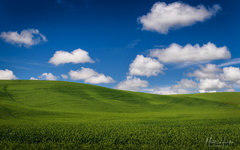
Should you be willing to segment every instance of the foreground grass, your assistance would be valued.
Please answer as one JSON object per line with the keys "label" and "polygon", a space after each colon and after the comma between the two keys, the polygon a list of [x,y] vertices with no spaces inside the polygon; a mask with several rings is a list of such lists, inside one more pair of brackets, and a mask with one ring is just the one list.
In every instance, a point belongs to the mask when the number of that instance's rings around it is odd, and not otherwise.
{"label": "foreground grass", "polygon": [[[34,122],[36,123],[25,122],[14,124],[2,125],[0,130],[1,136],[1,140],[0,145],[1,149],[78,149],[220,149],[224,148],[229,149],[239,149],[239,120],[231,119],[226,120],[224,119],[211,120],[199,119],[160,119],[162,120],[133,121],[135,122],[130,121],[120,122],[116,121],[100,122],[89,122],[85,123],[67,122]],[[217,141],[221,143],[206,143],[207,138]]]}
{"label": "foreground grass", "polygon": [[187,95],[165,96],[114,90],[100,87],[82,84],[63,82],[35,81],[0,81],[0,149],[147,149],[168,149],[172,150],[181,149],[240,149],[240,111],[239,107],[240,101],[240,93],[234,93],[200,94]]}

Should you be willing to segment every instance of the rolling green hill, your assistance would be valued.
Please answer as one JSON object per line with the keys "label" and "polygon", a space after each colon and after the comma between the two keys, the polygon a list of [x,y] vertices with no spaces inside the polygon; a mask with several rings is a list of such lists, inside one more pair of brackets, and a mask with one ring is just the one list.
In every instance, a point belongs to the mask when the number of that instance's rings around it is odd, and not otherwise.
{"label": "rolling green hill", "polygon": [[118,90],[85,84],[59,81],[41,81],[15,80],[9,81],[5,80],[0,82],[0,149],[15,149],[16,147],[32,149],[177,149],[201,149],[218,148],[222,146],[223,142],[219,144],[209,142],[205,143],[206,139],[215,138],[215,140],[220,140],[224,137],[234,142],[233,144],[225,143],[225,147],[235,149],[240,148],[239,144],[240,140],[239,136],[240,116],[240,93],[219,93],[197,94],[175,95],[158,95]]}

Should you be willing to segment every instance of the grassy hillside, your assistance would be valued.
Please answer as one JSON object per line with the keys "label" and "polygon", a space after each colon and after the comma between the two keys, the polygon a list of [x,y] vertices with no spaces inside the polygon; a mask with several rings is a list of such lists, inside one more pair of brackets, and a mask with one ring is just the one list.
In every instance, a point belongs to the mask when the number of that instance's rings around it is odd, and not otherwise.
{"label": "grassy hillside", "polygon": [[[175,95],[167,96],[116,90],[92,85],[58,81],[33,81],[15,80],[13,81],[0,81],[0,149],[14,149],[17,147],[20,149],[42,149],[181,149],[217,149],[221,147],[236,149],[240,148],[239,128],[240,124],[240,93],[221,93],[201,94]],[[232,141],[232,144],[221,142],[216,143],[206,142],[210,138],[221,141],[224,137],[227,142]]]}

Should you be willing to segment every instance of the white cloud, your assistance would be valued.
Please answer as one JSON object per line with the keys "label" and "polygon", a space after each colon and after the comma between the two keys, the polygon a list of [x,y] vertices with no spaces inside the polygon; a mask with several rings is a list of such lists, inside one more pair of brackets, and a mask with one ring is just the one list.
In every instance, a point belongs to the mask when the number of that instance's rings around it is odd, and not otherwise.
{"label": "white cloud", "polygon": [[62,74],[61,73],[61,77],[64,79],[68,79],[68,75]]}
{"label": "white cloud", "polygon": [[233,65],[240,64],[240,58],[236,58],[234,59],[233,59],[225,63],[223,63],[217,66],[219,67],[223,67]]}
{"label": "white cloud", "polygon": [[16,79],[18,78],[14,75],[13,71],[6,69],[4,70],[0,70],[0,80],[11,80]]}
{"label": "white cloud", "polygon": [[39,80],[37,78],[33,77],[31,77],[30,80]]}
{"label": "white cloud", "polygon": [[57,80],[58,77],[55,76],[51,73],[42,73],[39,77],[39,79],[44,80]]}
{"label": "white cloud", "polygon": [[234,92],[236,88],[239,88],[240,82],[240,68],[235,67],[231,67],[219,68],[217,65],[213,64],[206,64],[205,66],[201,65],[199,65],[200,69],[196,70],[193,73],[189,73],[188,76],[193,77],[195,77],[191,80],[187,79],[182,79],[181,81],[177,82],[177,84],[172,86],[161,88],[159,88],[149,91],[151,93],[166,95],[171,94],[179,94],[198,93],[196,92],[202,93],[223,92]]}
{"label": "white cloud", "polygon": [[160,73],[164,73],[162,72],[164,68],[162,64],[158,61],[154,59],[147,57],[142,56],[144,55],[137,55],[137,56],[134,61],[130,64],[130,68],[129,69],[130,75],[134,75],[145,76],[149,77],[152,76],[156,76]]}
{"label": "white cloud", "polygon": [[218,91],[214,90],[199,90],[199,93],[216,93]]}
{"label": "white cloud", "polygon": [[75,50],[70,53],[65,51],[56,51],[52,58],[50,58],[49,63],[51,63],[55,65],[58,65],[68,63],[72,63],[76,64],[79,63],[85,63],[89,62],[90,63],[94,63],[94,62],[89,56],[87,51],[83,50],[78,48],[78,49]]}
{"label": "white cloud", "polygon": [[198,85],[195,81],[187,79],[182,79],[181,81],[177,82],[178,84],[171,87],[171,88],[176,90],[177,89],[182,89],[197,88],[198,86]]}
{"label": "white cloud", "polygon": [[92,69],[88,68],[86,68],[82,67],[81,70],[75,70],[77,71],[72,70],[69,72],[70,78],[73,80],[85,80],[92,77],[93,76],[97,75],[99,74]]}
{"label": "white cloud", "polygon": [[170,4],[167,4],[163,2],[158,2],[153,5],[153,6],[148,14],[138,18],[139,22],[143,25],[142,29],[145,30],[153,31],[158,32],[163,34],[167,34],[168,33],[170,29],[174,29],[192,25],[196,23],[197,22],[203,22],[208,19],[215,15],[217,12],[221,10],[221,8],[219,5],[215,5],[211,8],[207,9],[203,5],[199,5],[195,7],[190,6],[190,5],[179,2],[175,2]]}
{"label": "white cloud", "polygon": [[114,81],[110,76],[106,76],[103,74],[98,74],[96,75],[91,77],[86,79],[87,80],[83,80],[87,83],[95,84],[106,83],[113,83]]}
{"label": "white cloud", "polygon": [[47,41],[46,37],[42,34],[40,33],[38,29],[24,29],[26,30],[22,30],[20,34],[19,33],[15,31],[16,32],[11,31],[7,32],[2,32],[0,35],[0,37],[8,43],[12,44],[16,44],[20,46],[30,47],[31,46],[36,45],[42,42],[46,42]]}
{"label": "white cloud", "polygon": [[148,86],[148,81],[142,80],[141,79],[136,77],[128,76],[127,79],[119,83],[116,87],[117,89],[124,90],[134,91],[138,91],[141,89],[139,88],[144,88]]}
{"label": "white cloud", "polygon": [[200,65],[199,67],[201,68],[198,70],[196,70],[192,73],[188,73],[188,76],[191,77],[196,77],[196,79],[221,79],[219,80],[226,82],[224,81],[229,81],[237,83],[240,82],[240,69],[236,67],[225,67],[222,69],[217,66],[218,65],[212,64],[208,64],[204,66]]}
{"label": "white cloud", "polygon": [[181,81],[177,82],[177,84],[173,86],[169,87],[156,88],[152,93],[157,94],[164,95],[179,94],[183,94],[196,93],[196,89],[198,88],[198,83],[195,82],[195,81],[187,79],[182,79]]}
{"label": "white cloud", "polygon": [[221,72],[221,69],[219,68],[214,64],[207,64],[205,67],[201,65],[200,66],[202,72],[206,73],[210,73]]}
{"label": "white cloud", "polygon": [[74,80],[84,80],[85,83],[99,84],[102,83],[112,83],[115,81],[109,76],[105,76],[104,74],[100,73],[97,72],[92,69],[88,68],[86,68],[82,67],[81,70],[75,70],[77,71],[71,70],[69,73],[71,79]]}
{"label": "white cloud", "polygon": [[224,80],[229,81],[235,82],[239,84],[240,84],[240,69],[235,67],[226,67],[224,68],[223,69],[224,74],[223,76]]}
{"label": "white cloud", "polygon": [[228,88],[232,89],[232,87],[227,85],[226,83],[218,79],[202,79],[201,78],[200,83],[198,83],[192,80],[186,79],[182,79],[181,81],[177,82],[179,84],[170,87],[158,88],[156,89],[151,93],[164,95],[177,94],[187,94],[200,92],[201,93],[205,93],[216,92],[221,89]]}
{"label": "white cloud", "polygon": [[189,73],[188,76],[192,77],[196,77],[198,79],[202,79],[211,78],[209,79],[219,78],[220,76],[220,74],[218,73],[222,72],[222,69],[218,68],[215,64],[208,64],[205,66],[200,65],[200,70],[197,70],[192,73]]}
{"label": "white cloud", "polygon": [[214,91],[225,88],[229,87],[225,82],[221,81],[219,80],[221,79],[201,79],[199,85],[199,90],[200,88],[201,92],[206,91]]}
{"label": "white cloud", "polygon": [[231,55],[226,46],[222,47],[215,47],[217,46],[210,42],[206,44],[205,44],[201,47],[197,44],[192,46],[191,44],[188,44],[184,46],[181,46],[175,43],[171,44],[168,48],[162,49],[155,49],[151,50],[150,55],[152,57],[156,57],[160,60],[159,61],[166,63],[171,63],[190,62],[192,63],[197,62],[208,61],[222,59],[227,59],[231,57]]}
{"label": "white cloud", "polygon": [[175,92],[170,88],[172,87],[164,87],[162,88],[155,88],[154,91],[150,92],[154,94],[164,95],[168,95],[179,94]]}

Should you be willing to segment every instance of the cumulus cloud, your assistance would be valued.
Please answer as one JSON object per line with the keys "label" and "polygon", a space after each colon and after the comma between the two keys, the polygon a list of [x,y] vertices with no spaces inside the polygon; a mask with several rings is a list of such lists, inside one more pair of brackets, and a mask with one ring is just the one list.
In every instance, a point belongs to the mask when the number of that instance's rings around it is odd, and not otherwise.
{"label": "cumulus cloud", "polygon": [[110,76],[106,76],[103,74],[99,74],[95,75],[91,77],[84,80],[86,83],[96,84],[105,83],[113,83],[114,81]]}
{"label": "cumulus cloud", "polygon": [[224,74],[223,76],[224,80],[229,81],[236,82],[234,83],[240,84],[240,69],[235,67],[226,67],[224,68],[223,69]]}
{"label": "cumulus cloud", "polygon": [[58,77],[53,75],[52,73],[42,73],[39,77],[39,79],[44,80],[57,80]]}
{"label": "cumulus cloud", "polygon": [[92,77],[93,76],[97,75],[99,74],[92,69],[88,68],[86,68],[82,67],[81,70],[75,70],[77,71],[72,70],[69,72],[70,78],[73,80],[84,80]]}
{"label": "cumulus cloud", "polygon": [[163,73],[164,66],[158,61],[149,57],[145,57],[142,55],[137,55],[137,56],[133,62],[130,65],[129,71],[130,75],[134,75],[145,76],[149,77],[152,76],[157,76],[159,73]]}
{"label": "cumulus cloud", "polygon": [[139,88],[144,88],[148,86],[148,81],[144,80],[140,80],[142,79],[136,77],[128,76],[127,79],[119,83],[116,87],[117,89],[124,90],[134,91],[138,91],[141,89]]}
{"label": "cumulus cloud", "polygon": [[199,90],[199,93],[216,93],[218,91],[214,90],[210,90],[212,91],[206,90]]}
{"label": "cumulus cloud", "polygon": [[181,81],[177,82],[178,84],[171,87],[171,89],[177,90],[180,89],[188,89],[197,88],[198,86],[198,85],[195,81],[187,79],[182,79]]}
{"label": "cumulus cloud", "polygon": [[109,76],[105,76],[104,74],[100,73],[97,72],[92,69],[88,68],[86,68],[82,67],[81,70],[75,70],[77,71],[71,70],[69,73],[70,78],[73,80],[84,80],[85,83],[97,84],[104,83],[112,83],[115,81]]}
{"label": "cumulus cloud", "polygon": [[188,73],[188,76],[191,77],[196,77],[198,79],[220,79],[220,80],[225,82],[226,81],[230,81],[234,83],[240,83],[240,68],[236,67],[229,67],[219,68],[217,65],[213,64],[208,64],[204,66],[200,65],[199,67],[201,68],[198,70],[196,70],[192,73]]}
{"label": "cumulus cloud", "polygon": [[182,80],[177,82],[177,84],[172,86],[159,88],[155,88],[153,92],[151,93],[163,95],[180,94],[183,94],[196,93],[197,90],[196,90],[198,87],[198,83],[192,80],[186,79],[182,79]]}
{"label": "cumulus cloud", "polygon": [[30,80],[39,80],[37,78],[33,77],[31,77]]}
{"label": "cumulus cloud", "polygon": [[168,33],[170,29],[182,28],[183,27],[192,25],[196,23],[197,22],[203,22],[208,19],[215,15],[217,12],[221,10],[221,8],[219,5],[215,5],[211,8],[208,8],[208,9],[204,6],[203,5],[199,5],[195,7],[180,2],[176,2],[169,4],[167,4],[163,2],[158,2],[153,5],[153,6],[148,14],[138,18],[139,22],[143,25],[142,29],[144,30],[153,31],[164,34]]}
{"label": "cumulus cloud", "polygon": [[[216,92],[227,88],[232,90],[234,88],[232,83],[230,83],[227,81],[238,82],[237,78],[232,77],[235,76],[239,75],[237,73],[237,68],[232,67],[224,68],[223,69],[214,64],[208,64],[204,66],[200,65],[200,69],[188,74],[191,77],[195,77],[200,82],[199,85],[199,92],[201,93],[212,92]],[[230,75],[234,75],[232,76]]]}
{"label": "cumulus cloud", "polygon": [[182,79],[181,81],[177,82],[177,84],[173,86],[161,88],[157,88],[151,93],[163,95],[181,94],[187,94],[200,92],[201,93],[217,92],[217,90],[225,88],[229,88],[226,83],[221,81],[218,79],[201,79],[199,83],[192,80],[186,79]]}
{"label": "cumulus cloud", "polygon": [[219,68],[214,64],[206,64],[205,66],[201,65],[200,66],[201,71],[205,73],[210,73],[221,72],[221,69]]}
{"label": "cumulus cloud", "polygon": [[229,87],[225,82],[221,81],[219,80],[221,79],[201,79],[199,84],[199,88],[201,93],[204,92],[208,92],[206,91],[210,92],[213,92],[217,90]]}
{"label": "cumulus cloud", "polygon": [[240,82],[240,68],[236,67],[229,67],[219,68],[217,65],[213,64],[208,64],[204,65],[199,65],[199,69],[196,70],[192,73],[188,73],[188,77],[193,77],[193,79],[181,79],[183,80],[177,82],[177,84],[172,86],[161,88],[157,88],[153,90],[149,91],[149,92],[157,94],[161,94],[165,95],[172,94],[180,94],[197,93],[197,92],[201,93],[222,92],[234,92],[235,88],[239,88]]}
{"label": "cumulus cloud", "polygon": [[156,88],[152,91],[150,92],[154,94],[164,95],[168,95],[179,94],[175,92],[170,88],[172,87],[163,87],[161,88]]}
{"label": "cumulus cloud", "polygon": [[193,72],[194,73],[189,73],[188,76],[192,77],[196,77],[198,79],[204,79],[211,78],[209,79],[219,78],[220,76],[219,72],[220,74],[222,71],[223,70],[219,68],[214,64],[207,64],[206,66],[200,65],[200,69]]}
{"label": "cumulus cloud", "polygon": [[62,74],[61,73],[61,77],[64,79],[68,79],[68,75]]}
{"label": "cumulus cloud", "polygon": [[18,78],[14,75],[13,71],[6,69],[4,70],[0,70],[0,80],[11,80],[16,79]]}
{"label": "cumulus cloud", "polygon": [[152,57],[156,57],[160,60],[159,61],[166,63],[175,63],[188,62],[192,63],[197,62],[209,61],[221,59],[227,59],[231,57],[231,55],[226,46],[222,47],[218,47],[214,44],[210,42],[208,43],[203,45],[202,47],[197,44],[195,45],[188,44],[184,46],[181,46],[175,43],[171,44],[168,48],[162,49],[154,49],[150,51],[150,56]]}
{"label": "cumulus cloud", "polygon": [[24,29],[26,30],[22,30],[20,34],[19,33],[15,31],[3,32],[0,35],[0,37],[6,42],[11,44],[15,44],[20,46],[24,45],[22,46],[28,47],[39,44],[42,42],[46,42],[47,40],[47,39],[43,34],[42,35],[38,29]]}
{"label": "cumulus cloud", "polygon": [[63,50],[59,51],[56,51],[54,55],[50,58],[49,63],[51,63],[55,65],[58,65],[68,63],[75,63],[73,64],[81,63],[85,63],[89,62],[90,63],[94,63],[94,62],[89,56],[88,52],[79,48],[71,52],[61,51]]}

